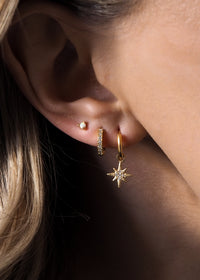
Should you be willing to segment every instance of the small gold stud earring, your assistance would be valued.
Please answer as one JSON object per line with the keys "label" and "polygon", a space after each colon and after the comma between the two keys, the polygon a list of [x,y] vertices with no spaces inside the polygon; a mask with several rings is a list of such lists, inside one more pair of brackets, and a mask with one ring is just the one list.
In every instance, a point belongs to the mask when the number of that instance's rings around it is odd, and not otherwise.
{"label": "small gold stud earring", "polygon": [[117,169],[113,168],[113,171],[115,171],[111,173],[107,173],[108,176],[112,176],[113,177],[113,181],[117,181],[118,188],[120,188],[121,184],[121,180],[122,181],[126,182],[126,178],[133,175],[126,173],[127,169],[128,168],[122,169],[121,168],[122,162],[123,162],[125,157],[122,150],[122,136],[120,131],[119,130],[117,138],[118,146],[118,153],[117,157],[118,161],[118,167]]}
{"label": "small gold stud earring", "polygon": [[78,125],[80,128],[80,129],[85,130],[87,129],[87,123],[84,121],[82,122]]}
{"label": "small gold stud earring", "polygon": [[99,128],[98,131],[98,138],[97,145],[98,155],[102,156],[105,152],[105,148],[103,146],[103,135],[104,131],[103,128]]}

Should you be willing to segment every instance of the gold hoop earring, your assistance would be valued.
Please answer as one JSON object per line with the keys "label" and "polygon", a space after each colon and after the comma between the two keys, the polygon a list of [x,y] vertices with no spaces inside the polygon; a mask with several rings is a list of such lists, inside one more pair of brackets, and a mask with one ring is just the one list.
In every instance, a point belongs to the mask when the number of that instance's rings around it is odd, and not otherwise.
{"label": "gold hoop earring", "polygon": [[105,148],[103,146],[103,135],[104,131],[103,128],[99,128],[98,131],[98,138],[97,145],[98,155],[102,156],[105,152]]}
{"label": "gold hoop earring", "polygon": [[122,136],[120,131],[119,130],[117,137],[118,149],[118,153],[117,157],[118,161],[118,167],[117,169],[113,168],[113,171],[115,171],[111,173],[107,173],[108,176],[112,176],[113,177],[113,181],[117,181],[117,185],[119,189],[121,185],[121,181],[122,181],[126,182],[126,178],[132,176],[131,174],[126,173],[127,169],[128,168],[122,169],[121,168],[123,160],[124,162],[125,157],[122,150]]}

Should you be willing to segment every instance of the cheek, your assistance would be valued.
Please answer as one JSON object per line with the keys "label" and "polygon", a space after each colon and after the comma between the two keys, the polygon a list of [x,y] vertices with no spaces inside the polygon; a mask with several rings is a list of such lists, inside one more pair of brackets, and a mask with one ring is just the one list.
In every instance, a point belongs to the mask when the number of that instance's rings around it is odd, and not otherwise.
{"label": "cheek", "polygon": [[141,34],[137,38],[133,36],[123,41],[122,40],[115,44],[112,55],[108,60],[109,78],[107,81],[111,91],[115,91],[120,99],[130,105],[136,114],[138,109],[141,110],[141,105],[143,109],[153,110],[152,106],[160,106],[161,101],[166,106],[172,106],[178,102],[181,102],[180,97],[184,93],[192,97],[197,91],[200,92],[200,59],[199,40],[194,32],[185,28],[174,29],[163,27],[149,27]]}

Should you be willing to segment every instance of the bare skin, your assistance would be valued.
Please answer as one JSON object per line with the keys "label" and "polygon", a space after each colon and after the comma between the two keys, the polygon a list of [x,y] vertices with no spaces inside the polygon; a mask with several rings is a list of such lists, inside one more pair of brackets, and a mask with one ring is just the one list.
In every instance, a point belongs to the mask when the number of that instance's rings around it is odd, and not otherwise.
{"label": "bare skin", "polygon": [[[200,24],[198,16],[200,7],[200,1],[147,1],[142,11],[136,15],[124,20],[117,28],[111,28],[112,35],[103,41],[105,48],[95,49],[100,62],[96,62],[96,71],[102,84],[112,92],[115,92],[117,97],[121,102],[121,107],[126,111],[130,111],[143,126],[167,155],[191,187],[198,197],[200,190],[199,162],[200,154],[200,136],[199,129],[200,125],[199,108],[200,104],[199,100],[200,94],[200,79],[199,74],[200,70],[199,57],[200,36],[199,31]],[[108,45],[108,52],[104,51]]]}
{"label": "bare skin", "polygon": [[[117,167],[115,156],[116,150],[97,163],[100,169],[91,166],[83,172],[83,177],[86,181],[85,190],[96,220],[91,222],[82,234],[85,238],[85,243],[89,242],[88,251],[82,243],[77,280],[85,274],[87,279],[109,278],[120,279],[134,279],[199,279],[200,239],[199,175],[200,141],[200,104],[199,100],[200,84],[200,33],[199,23],[200,1],[196,0],[188,1],[167,0],[145,1],[143,7],[138,11],[105,27],[86,26],[61,6],[37,0],[27,2],[21,9],[20,17],[16,17],[13,27],[4,43],[5,59],[9,68],[25,96],[47,119],[64,132],[74,138],[90,145],[96,145],[98,128],[103,127],[105,131],[105,142],[107,147],[116,146],[116,138],[119,127],[122,133],[126,149],[128,171],[134,175],[119,191],[104,174],[112,171],[112,167]],[[167,157],[150,142],[141,141],[149,133]],[[88,130],[83,131],[76,124],[84,120],[88,122]],[[93,180],[88,180],[92,173],[95,180],[95,189]],[[25,25],[16,25],[20,18]],[[106,276],[101,274],[106,270]]]}

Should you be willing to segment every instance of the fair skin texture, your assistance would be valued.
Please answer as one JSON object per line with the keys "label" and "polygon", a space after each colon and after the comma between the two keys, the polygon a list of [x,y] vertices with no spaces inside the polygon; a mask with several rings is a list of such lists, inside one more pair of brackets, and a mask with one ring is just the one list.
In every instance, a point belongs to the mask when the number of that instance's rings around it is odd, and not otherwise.
{"label": "fair skin texture", "polygon": [[135,21],[130,22],[131,18],[124,22],[120,34],[120,28],[113,31],[111,51],[103,53],[97,49],[100,60],[105,62],[104,65],[100,62],[96,69],[99,74],[101,81],[111,92],[115,92],[121,102],[121,106],[132,113],[146,129],[151,135],[156,142],[163,150],[186,180],[198,197],[200,194],[200,186],[199,165],[200,151],[199,147],[200,137],[199,129],[200,125],[200,120],[199,115],[200,107],[199,96],[200,98],[199,55],[200,38],[199,29],[200,23],[198,18],[200,6],[198,1],[161,1],[157,1],[152,4],[150,0],[141,16],[136,17]]}
{"label": "fair skin texture", "polygon": [[[127,166],[134,175],[120,193],[120,198],[116,199],[113,195],[113,205],[120,203],[120,210],[129,217],[129,222],[134,221],[138,231],[148,244],[150,256],[154,256],[163,264],[156,267],[162,275],[161,279],[198,279],[199,247],[200,242],[199,201],[200,190],[199,181],[200,135],[199,131],[200,123],[199,113],[200,109],[199,95],[200,89],[199,66],[200,54],[199,1],[155,0],[145,2],[141,9],[122,19],[118,19],[105,28],[85,25],[60,6],[39,1],[29,1],[21,7],[21,18],[25,18],[25,28],[17,25],[4,44],[6,61],[22,91],[32,104],[48,119],[61,130],[79,141],[96,146],[97,129],[102,126],[105,130],[106,147],[116,146],[117,130],[119,126],[126,146]],[[99,164],[105,173],[112,170],[116,163],[115,157],[108,154]],[[154,148],[153,143],[144,145],[140,142],[148,133],[167,156]],[[88,131],[81,131],[76,124],[83,120],[89,121]],[[66,40],[70,40],[77,54],[68,45],[62,53]],[[108,218],[107,222],[112,229],[113,221]],[[93,200],[98,203],[99,196],[95,194]],[[121,228],[118,236],[125,234]],[[111,181],[105,179],[106,185]],[[73,59],[69,58],[73,52]],[[96,181],[101,182],[101,177]],[[55,19],[49,22],[49,18]]]}

